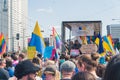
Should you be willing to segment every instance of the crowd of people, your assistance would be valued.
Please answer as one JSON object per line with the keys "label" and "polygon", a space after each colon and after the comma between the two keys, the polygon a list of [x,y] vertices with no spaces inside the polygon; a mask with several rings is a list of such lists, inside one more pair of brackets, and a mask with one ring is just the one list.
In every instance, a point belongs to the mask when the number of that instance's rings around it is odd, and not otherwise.
{"label": "crowd of people", "polygon": [[[41,54],[37,54],[33,59],[27,59],[27,54],[25,53],[5,53],[0,59],[0,80],[120,80],[120,59],[120,54],[119,54],[112,56],[112,58],[108,60],[105,60],[105,58],[101,57],[99,53],[83,54],[80,51],[80,55],[76,56],[70,56],[70,54],[61,53],[59,59],[55,59],[54,57],[54,60],[44,59],[43,58]],[[82,46],[79,44],[78,44],[77,40],[76,40],[74,45],[68,47],[75,49],[80,49],[78,48]],[[102,62],[101,64],[101,60],[105,62]]]}

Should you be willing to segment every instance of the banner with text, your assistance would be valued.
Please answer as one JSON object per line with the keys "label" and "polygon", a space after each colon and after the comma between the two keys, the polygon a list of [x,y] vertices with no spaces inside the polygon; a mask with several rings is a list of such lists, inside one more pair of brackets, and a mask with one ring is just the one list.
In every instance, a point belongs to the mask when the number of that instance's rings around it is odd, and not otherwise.
{"label": "banner with text", "polygon": [[97,48],[96,44],[89,44],[85,45],[82,45],[80,49],[82,53],[96,53],[97,52]]}
{"label": "banner with text", "polygon": [[88,25],[88,23],[84,24],[86,23],[82,24],[82,23],[78,25],[73,25],[72,28],[72,35],[75,36],[93,36],[94,34],[94,24],[90,23],[92,24],[89,23]]}

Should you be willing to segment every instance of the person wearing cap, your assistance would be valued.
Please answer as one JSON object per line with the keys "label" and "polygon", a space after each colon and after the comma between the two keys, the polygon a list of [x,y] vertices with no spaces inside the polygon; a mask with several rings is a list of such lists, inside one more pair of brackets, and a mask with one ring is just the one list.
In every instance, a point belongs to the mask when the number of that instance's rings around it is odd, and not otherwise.
{"label": "person wearing cap", "polygon": [[64,61],[66,62],[62,63],[60,67],[62,78],[61,80],[71,80],[71,79],[74,74],[76,65],[75,67],[75,64],[71,61]]}
{"label": "person wearing cap", "polygon": [[42,80],[40,79],[36,79],[36,72],[40,70],[40,68],[36,66],[34,66],[34,64],[29,60],[25,60],[16,65],[15,69],[15,73],[14,74],[16,78],[17,76],[17,80]]}
{"label": "person wearing cap", "polygon": [[47,65],[44,71],[45,76],[45,80],[60,80],[60,76],[58,71],[56,70],[56,66],[54,65]]}

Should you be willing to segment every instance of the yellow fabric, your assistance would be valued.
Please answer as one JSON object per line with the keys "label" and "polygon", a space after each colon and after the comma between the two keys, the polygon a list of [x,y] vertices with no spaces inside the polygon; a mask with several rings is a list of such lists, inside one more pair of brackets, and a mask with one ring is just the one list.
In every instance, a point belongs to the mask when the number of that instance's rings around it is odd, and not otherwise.
{"label": "yellow fabric", "polygon": [[95,42],[98,46],[99,44],[99,38],[96,38]]}
{"label": "yellow fabric", "polygon": [[37,76],[42,77],[42,70],[40,70],[37,72]]}
{"label": "yellow fabric", "polygon": [[44,44],[44,48],[45,46],[45,45],[41,31],[40,27],[38,23],[38,22],[37,20],[33,33],[39,36],[42,40]]}
{"label": "yellow fabric", "polygon": [[41,30],[39,26],[38,22],[37,20],[33,33],[39,36],[39,37],[43,37],[42,36]]}
{"label": "yellow fabric", "polygon": [[111,44],[113,48],[113,46],[112,41],[110,35],[108,36],[107,37],[110,43],[110,46]]}
{"label": "yellow fabric", "polygon": [[81,36],[82,44],[87,44],[87,41],[86,36]]}
{"label": "yellow fabric", "polygon": [[104,52],[100,54],[101,57],[106,55],[106,52]]}
{"label": "yellow fabric", "polygon": [[104,41],[103,40],[103,44],[102,42],[104,49],[105,47],[106,52],[107,51],[113,52],[112,51],[108,44]]}
{"label": "yellow fabric", "polygon": [[87,40],[85,35],[84,38],[83,44],[87,44]]}

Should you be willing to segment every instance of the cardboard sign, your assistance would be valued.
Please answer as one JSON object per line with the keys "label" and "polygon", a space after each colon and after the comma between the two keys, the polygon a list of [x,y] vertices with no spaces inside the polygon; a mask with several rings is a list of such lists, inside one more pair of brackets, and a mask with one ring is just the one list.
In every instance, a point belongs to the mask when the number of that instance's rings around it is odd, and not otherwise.
{"label": "cardboard sign", "polygon": [[33,47],[28,47],[27,51],[27,55],[28,59],[33,59],[35,57],[36,53],[36,47],[32,46]]}
{"label": "cardboard sign", "polygon": [[79,55],[79,50],[77,49],[71,49],[70,52],[71,57],[72,56],[76,56]]}
{"label": "cardboard sign", "polygon": [[97,52],[97,48],[96,44],[89,44],[85,45],[82,45],[80,49],[82,53],[96,53]]}

